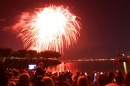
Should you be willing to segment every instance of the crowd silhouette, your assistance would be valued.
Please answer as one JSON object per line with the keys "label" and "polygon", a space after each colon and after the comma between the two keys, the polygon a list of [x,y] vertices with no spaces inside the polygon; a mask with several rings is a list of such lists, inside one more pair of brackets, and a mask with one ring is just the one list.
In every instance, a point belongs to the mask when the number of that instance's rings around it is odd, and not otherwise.
{"label": "crowd silhouette", "polygon": [[96,71],[94,71],[92,75],[88,75],[86,72],[84,73],[80,71],[75,72],[77,73],[72,73],[71,71],[55,72],[54,73],[46,71],[46,70],[45,66],[43,62],[39,62],[39,63],[36,70],[18,69],[14,68],[10,70],[1,66],[0,67],[0,86],[130,86],[130,72],[126,73],[128,74],[123,75],[121,71],[108,71],[108,73],[104,73]]}

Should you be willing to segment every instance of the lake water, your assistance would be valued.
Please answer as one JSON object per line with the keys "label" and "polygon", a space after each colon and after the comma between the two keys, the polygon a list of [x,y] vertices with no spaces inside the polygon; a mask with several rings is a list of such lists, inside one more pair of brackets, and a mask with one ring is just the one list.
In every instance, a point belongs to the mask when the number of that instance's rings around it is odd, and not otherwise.
{"label": "lake water", "polygon": [[[130,63],[125,63],[127,62],[121,63],[116,62],[104,61],[70,61],[66,62],[63,62],[59,65],[55,67],[51,67],[50,66],[49,71],[68,71],[69,70],[74,73],[78,71],[82,72],[86,72],[91,75],[91,73],[92,75],[94,71],[103,72],[113,71],[118,70],[122,71],[124,73],[128,71],[130,71]],[[124,67],[128,66],[127,67],[127,68]]]}

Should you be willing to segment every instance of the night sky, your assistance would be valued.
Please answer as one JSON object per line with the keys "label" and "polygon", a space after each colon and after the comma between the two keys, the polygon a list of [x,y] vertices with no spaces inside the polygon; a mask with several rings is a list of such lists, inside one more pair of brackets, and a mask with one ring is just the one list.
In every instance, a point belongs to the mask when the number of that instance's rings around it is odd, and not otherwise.
{"label": "night sky", "polygon": [[[128,0],[0,0],[0,47],[8,47],[12,48],[13,47],[14,50],[23,49],[23,44],[20,38],[12,37],[15,36],[18,32],[18,31],[20,16],[23,13],[29,12],[33,12],[36,8],[40,8],[50,4],[68,6],[68,8],[71,12],[81,18],[78,20],[80,21],[82,25],[82,29],[80,32],[81,36],[79,37],[79,41],[73,46],[75,47],[71,47],[68,49],[64,49],[64,54],[61,58],[89,58],[115,58],[116,56],[116,48],[119,47],[121,53],[125,53],[123,54],[128,55],[130,54],[130,1]],[[12,40],[14,42],[14,46],[12,46]]]}

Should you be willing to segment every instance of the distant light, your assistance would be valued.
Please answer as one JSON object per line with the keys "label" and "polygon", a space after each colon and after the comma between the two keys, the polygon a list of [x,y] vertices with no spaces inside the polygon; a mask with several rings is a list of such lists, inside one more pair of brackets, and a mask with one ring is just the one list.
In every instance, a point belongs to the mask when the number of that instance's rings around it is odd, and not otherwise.
{"label": "distant light", "polygon": [[124,72],[127,73],[127,69],[126,62],[123,62]]}
{"label": "distant light", "polygon": [[125,56],[125,54],[122,54],[122,56]]}

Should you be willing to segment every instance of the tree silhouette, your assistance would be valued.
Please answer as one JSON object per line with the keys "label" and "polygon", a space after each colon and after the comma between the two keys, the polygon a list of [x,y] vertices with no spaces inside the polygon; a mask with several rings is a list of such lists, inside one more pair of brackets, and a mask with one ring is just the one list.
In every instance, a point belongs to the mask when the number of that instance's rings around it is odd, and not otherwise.
{"label": "tree silhouette", "polygon": [[11,48],[0,48],[0,52],[1,60],[3,63],[5,58],[6,60],[6,58],[11,56],[12,50]]}
{"label": "tree silhouette", "polygon": [[37,58],[40,58],[42,56],[41,53],[42,52],[37,52],[36,55]]}
{"label": "tree silhouette", "polygon": [[20,58],[25,58],[27,54],[27,50],[23,49],[19,50],[18,51],[18,52],[20,56]]}
{"label": "tree silhouette", "polygon": [[32,58],[36,56],[37,52],[36,50],[28,50],[27,52],[27,56],[28,58]]}
{"label": "tree silhouette", "polygon": [[13,51],[11,55],[12,56],[16,58],[16,57],[20,57],[20,53],[17,51]]}
{"label": "tree silhouette", "polygon": [[43,51],[45,52],[41,52],[41,56],[45,58],[50,58],[52,56],[51,53],[52,55],[51,51]]}
{"label": "tree silhouette", "polygon": [[61,57],[61,54],[59,52],[53,51],[53,57],[57,58]]}
{"label": "tree silhouette", "polygon": [[58,52],[54,51],[43,51],[45,52],[41,52],[42,57],[47,58],[57,58],[61,56],[62,55]]}
{"label": "tree silhouette", "polygon": [[11,55],[12,51],[12,49],[10,48],[0,48],[0,55],[3,57],[9,57]]}
{"label": "tree silhouette", "polygon": [[[45,64],[47,66],[60,64],[60,62],[56,59],[50,59],[53,58],[57,58],[61,56],[62,55],[58,52],[54,51],[50,51],[48,50],[43,52],[42,50],[42,52],[38,52],[34,50],[28,50],[24,49],[18,50],[15,51],[10,48],[0,48],[0,62],[3,64],[5,64],[5,66],[10,67],[16,67],[20,68],[18,67],[28,66],[26,65],[32,62],[33,63],[38,63],[39,61],[43,61]],[[8,59],[6,58],[11,57],[20,58],[20,59]],[[33,59],[33,57],[38,57],[36,58],[42,57],[45,59],[40,58],[42,59]],[[25,58],[28,57],[28,59],[22,59],[21,58]]]}

